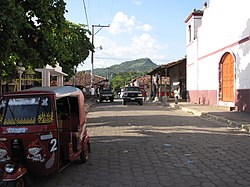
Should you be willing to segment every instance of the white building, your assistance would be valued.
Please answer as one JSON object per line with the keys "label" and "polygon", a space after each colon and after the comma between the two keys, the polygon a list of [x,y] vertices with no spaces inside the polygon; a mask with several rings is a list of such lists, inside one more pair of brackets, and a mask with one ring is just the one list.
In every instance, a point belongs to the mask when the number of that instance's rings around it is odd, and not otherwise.
{"label": "white building", "polygon": [[208,5],[205,1],[202,10],[193,10],[185,21],[186,27],[187,69],[187,89],[188,93],[187,97],[190,102],[195,103],[210,105],[226,106],[234,108],[239,111],[250,111],[250,13],[249,9],[250,5],[250,0],[210,0]]}

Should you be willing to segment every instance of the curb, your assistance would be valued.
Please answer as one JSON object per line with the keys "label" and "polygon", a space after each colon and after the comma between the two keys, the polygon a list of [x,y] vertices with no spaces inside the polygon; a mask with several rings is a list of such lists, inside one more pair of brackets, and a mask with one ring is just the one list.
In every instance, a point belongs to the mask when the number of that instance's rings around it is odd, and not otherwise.
{"label": "curb", "polygon": [[245,131],[249,133],[250,131],[250,125],[243,124],[232,120],[227,119],[223,117],[218,116],[210,114],[206,112],[203,112],[195,110],[185,107],[183,107],[177,104],[178,105],[171,103],[173,104],[169,104],[169,107],[174,108],[178,110],[181,110],[185,112],[193,114],[202,118],[207,119],[211,121],[215,121],[220,122],[228,125],[226,127],[235,128],[239,130]]}

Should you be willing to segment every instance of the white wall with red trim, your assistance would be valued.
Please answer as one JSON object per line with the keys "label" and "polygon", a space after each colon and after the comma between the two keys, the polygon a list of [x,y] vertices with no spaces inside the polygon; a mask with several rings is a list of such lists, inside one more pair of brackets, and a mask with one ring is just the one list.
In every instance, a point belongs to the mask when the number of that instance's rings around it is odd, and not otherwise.
{"label": "white wall with red trim", "polygon": [[[219,64],[222,57],[226,52],[230,52],[235,59],[235,90],[240,89],[250,89],[250,13],[249,9],[250,5],[250,0],[241,0],[240,2],[237,0],[211,0],[207,8],[203,10],[203,15],[201,19],[189,15],[189,19],[186,20],[186,30],[187,41],[186,45],[187,53],[187,90],[192,91],[213,90],[218,92],[219,86]],[[200,26],[197,30],[197,37],[189,41],[188,25],[193,25],[196,20]]]}

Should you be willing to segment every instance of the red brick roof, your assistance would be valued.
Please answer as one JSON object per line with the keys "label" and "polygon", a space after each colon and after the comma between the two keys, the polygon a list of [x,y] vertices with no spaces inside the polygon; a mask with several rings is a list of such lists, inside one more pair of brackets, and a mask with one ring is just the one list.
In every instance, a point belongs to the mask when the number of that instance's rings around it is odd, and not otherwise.
{"label": "red brick roof", "polygon": [[[91,85],[91,74],[87,72],[83,71],[79,72],[77,72],[75,76],[75,85],[78,86],[84,86],[86,87]],[[94,75],[94,84],[96,84],[101,81],[106,79],[106,78],[96,75]],[[69,81],[64,84],[66,85],[73,85],[74,77],[71,77]]]}

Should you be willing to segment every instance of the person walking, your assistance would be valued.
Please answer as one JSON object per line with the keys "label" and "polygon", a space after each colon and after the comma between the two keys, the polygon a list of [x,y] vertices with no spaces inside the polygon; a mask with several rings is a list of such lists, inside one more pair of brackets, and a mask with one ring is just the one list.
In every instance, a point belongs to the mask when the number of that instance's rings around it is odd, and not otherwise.
{"label": "person walking", "polygon": [[181,86],[177,85],[175,90],[174,91],[175,104],[178,104],[178,100],[180,96],[180,87]]}
{"label": "person walking", "polygon": [[84,100],[86,100],[86,88],[84,87],[83,86],[82,91],[84,96]]}
{"label": "person walking", "polygon": [[92,86],[90,89],[91,98],[91,102],[94,103],[95,91],[94,87]]}

